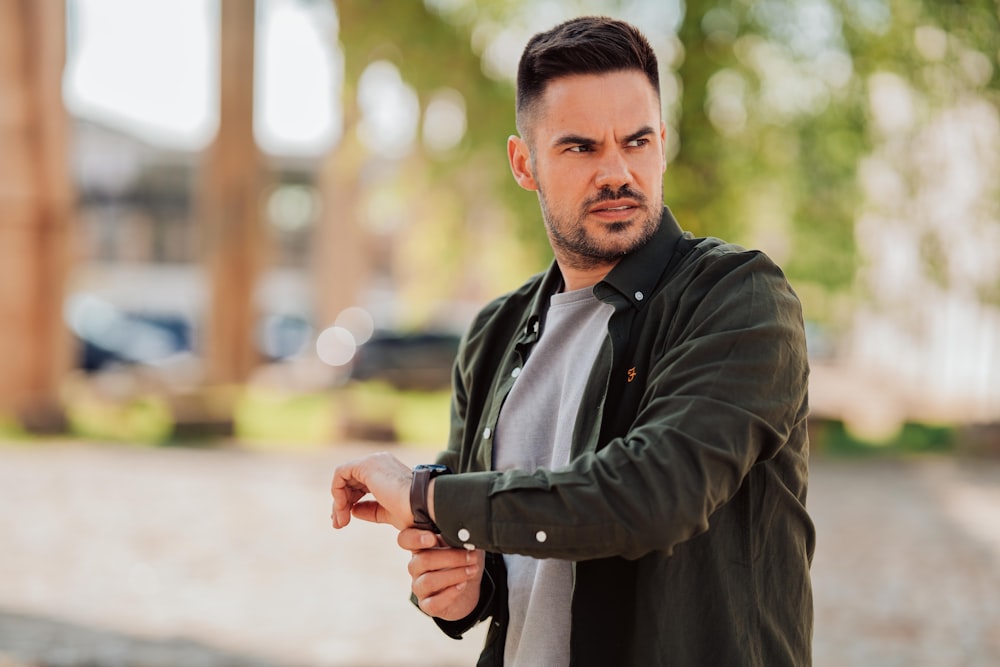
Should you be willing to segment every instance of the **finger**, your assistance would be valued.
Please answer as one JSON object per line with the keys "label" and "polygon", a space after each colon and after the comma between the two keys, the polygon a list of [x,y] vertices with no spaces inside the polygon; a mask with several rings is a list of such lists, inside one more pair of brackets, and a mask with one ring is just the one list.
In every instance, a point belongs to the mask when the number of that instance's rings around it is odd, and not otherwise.
{"label": "finger", "polygon": [[332,526],[336,529],[342,528],[349,524],[350,520],[350,510],[345,513],[338,510],[336,504],[334,504],[331,511],[331,518]]}
{"label": "finger", "polygon": [[432,532],[415,528],[408,528],[401,531],[397,538],[397,542],[400,547],[411,552],[444,546],[444,544],[439,535]]}
{"label": "finger", "polygon": [[463,568],[473,565],[478,565],[471,552],[462,549],[442,548],[416,551],[408,564],[408,571],[411,577],[415,579],[428,572],[457,568]]}
{"label": "finger", "polygon": [[364,488],[364,483],[357,476],[358,467],[355,462],[350,462],[337,467],[334,471],[331,483],[331,493],[336,496],[338,492],[350,487],[359,488]]}
{"label": "finger", "polygon": [[357,502],[361,498],[366,494],[366,490],[347,487],[333,490],[333,510],[332,514],[333,524],[335,528],[341,528],[349,524],[351,517],[351,509]]}
{"label": "finger", "polygon": [[[426,613],[431,616],[438,617],[445,617],[468,591],[469,583],[464,582],[457,585],[443,590],[436,594],[428,596],[423,598],[417,597],[419,607]],[[467,610],[463,610],[459,617],[465,616],[474,608],[474,604],[470,603]]]}
{"label": "finger", "polygon": [[440,595],[451,587],[462,591],[468,583],[474,581],[479,582],[480,571],[477,565],[471,564],[466,566],[427,572],[415,578],[412,584],[412,590],[419,600]]}
{"label": "finger", "polygon": [[332,510],[332,519],[334,528],[342,528],[349,524],[351,519],[351,509],[355,501],[351,499],[345,494],[339,497],[335,494]]}
{"label": "finger", "polygon": [[333,527],[341,528],[349,524],[351,517],[350,511],[352,506],[362,497],[367,494],[368,490],[366,486],[354,477],[355,467],[354,462],[338,466],[335,470],[331,483],[331,494],[333,498]]}
{"label": "finger", "polygon": [[356,518],[372,523],[386,523],[387,514],[382,506],[377,501],[371,500],[355,503],[350,511],[351,515]]}

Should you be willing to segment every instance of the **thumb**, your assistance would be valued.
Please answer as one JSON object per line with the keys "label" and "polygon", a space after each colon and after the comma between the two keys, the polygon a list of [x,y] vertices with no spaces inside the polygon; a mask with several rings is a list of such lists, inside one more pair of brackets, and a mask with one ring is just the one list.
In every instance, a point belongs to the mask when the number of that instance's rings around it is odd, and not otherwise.
{"label": "thumb", "polygon": [[358,519],[374,523],[388,523],[389,521],[386,510],[377,501],[363,501],[355,504],[351,510],[351,514]]}

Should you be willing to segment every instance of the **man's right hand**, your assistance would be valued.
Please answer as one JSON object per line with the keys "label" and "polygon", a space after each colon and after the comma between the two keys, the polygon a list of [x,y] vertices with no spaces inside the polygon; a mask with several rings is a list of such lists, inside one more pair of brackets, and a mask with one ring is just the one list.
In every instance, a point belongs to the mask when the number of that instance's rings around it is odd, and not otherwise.
{"label": "man's right hand", "polygon": [[452,621],[463,619],[474,611],[479,601],[481,580],[485,566],[485,553],[481,550],[472,551],[448,546],[433,532],[410,528],[400,531],[397,541],[400,547],[411,552],[412,556],[408,568],[412,581],[412,590],[420,607],[425,613],[443,620]]}

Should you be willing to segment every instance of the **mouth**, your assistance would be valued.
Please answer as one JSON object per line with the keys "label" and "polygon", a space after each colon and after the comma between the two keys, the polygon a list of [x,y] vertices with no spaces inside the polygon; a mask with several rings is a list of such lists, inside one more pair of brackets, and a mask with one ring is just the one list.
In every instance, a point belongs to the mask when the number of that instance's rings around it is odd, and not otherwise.
{"label": "mouth", "polygon": [[602,216],[618,216],[630,213],[639,207],[636,202],[628,200],[615,200],[617,201],[603,202],[591,208],[590,213]]}

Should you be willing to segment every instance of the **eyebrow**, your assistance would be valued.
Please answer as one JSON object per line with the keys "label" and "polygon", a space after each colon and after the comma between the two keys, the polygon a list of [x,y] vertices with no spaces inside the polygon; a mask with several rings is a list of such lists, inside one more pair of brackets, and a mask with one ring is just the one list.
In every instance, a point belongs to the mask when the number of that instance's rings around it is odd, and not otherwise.
{"label": "eyebrow", "polygon": [[591,145],[597,142],[595,140],[579,135],[564,135],[560,137],[553,143],[553,147],[556,147],[572,145]]}
{"label": "eyebrow", "polygon": [[[559,137],[553,144],[554,147],[573,145],[593,145],[599,143],[597,140],[580,135],[568,134]],[[623,144],[627,143],[654,133],[655,131],[651,126],[645,126],[625,137]]]}

